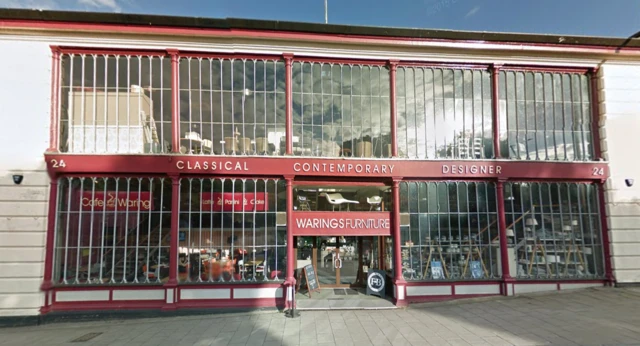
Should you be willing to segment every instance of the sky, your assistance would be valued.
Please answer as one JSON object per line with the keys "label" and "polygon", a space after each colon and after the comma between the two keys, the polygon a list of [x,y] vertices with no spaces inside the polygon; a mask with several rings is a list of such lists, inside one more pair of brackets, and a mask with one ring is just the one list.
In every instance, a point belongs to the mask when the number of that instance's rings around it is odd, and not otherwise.
{"label": "sky", "polygon": [[[337,24],[479,31],[626,37],[640,31],[640,0],[392,0],[328,0],[328,24]],[[105,12],[135,13],[218,18],[242,18],[324,23],[324,0],[0,0],[0,7]]]}

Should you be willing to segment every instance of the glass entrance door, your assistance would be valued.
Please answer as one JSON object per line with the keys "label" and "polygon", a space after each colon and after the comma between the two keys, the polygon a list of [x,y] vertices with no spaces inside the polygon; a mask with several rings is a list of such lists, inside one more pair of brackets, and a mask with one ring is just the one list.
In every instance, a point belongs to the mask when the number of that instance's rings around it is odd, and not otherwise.
{"label": "glass entrance door", "polygon": [[363,280],[358,280],[359,275],[361,279],[363,259],[361,254],[362,240],[360,237],[316,237],[315,247],[316,255],[316,271],[321,287],[324,285],[329,287],[346,286],[354,286],[359,284]]}
{"label": "glass entrance door", "polygon": [[337,283],[345,285],[352,285],[357,283],[361,268],[360,265],[361,261],[359,257],[359,246],[358,237],[340,237],[340,253],[341,267],[339,270],[339,275],[337,278]]}

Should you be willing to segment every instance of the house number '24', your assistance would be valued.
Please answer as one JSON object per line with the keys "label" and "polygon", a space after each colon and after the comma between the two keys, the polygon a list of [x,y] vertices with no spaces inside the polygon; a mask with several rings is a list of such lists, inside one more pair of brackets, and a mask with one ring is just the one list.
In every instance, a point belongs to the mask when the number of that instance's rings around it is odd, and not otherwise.
{"label": "house number '24'", "polygon": [[55,159],[53,159],[49,162],[51,162],[53,168],[62,168],[66,167],[66,164],[64,160],[61,160],[59,161]]}
{"label": "house number '24'", "polygon": [[594,167],[592,173],[593,176],[603,176],[604,174],[604,168],[602,168]]}

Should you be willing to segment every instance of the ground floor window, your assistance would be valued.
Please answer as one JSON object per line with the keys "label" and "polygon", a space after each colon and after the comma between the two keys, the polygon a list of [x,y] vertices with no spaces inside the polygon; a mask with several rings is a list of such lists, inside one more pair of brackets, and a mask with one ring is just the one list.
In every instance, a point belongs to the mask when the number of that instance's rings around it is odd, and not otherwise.
{"label": "ground floor window", "polygon": [[598,201],[598,188],[595,184],[552,182],[548,183],[514,182],[505,184],[505,204],[507,224],[507,235],[510,243],[508,251],[510,266],[518,279],[571,278],[603,278],[604,268],[600,207]]}
{"label": "ground floor window", "polygon": [[284,180],[264,179],[185,178],[180,180],[179,258],[178,265],[178,278],[180,282],[207,282],[262,281],[283,280],[286,273],[286,227],[282,226],[286,219],[286,189]]}
{"label": "ground floor window", "polygon": [[495,184],[490,182],[444,182],[412,181],[400,183],[400,212],[406,217],[401,217],[401,252],[403,277],[407,280],[459,280],[492,279],[501,277],[498,261],[500,255]]}
{"label": "ground floor window", "polygon": [[59,179],[55,242],[54,278],[58,284],[147,283],[160,283],[168,279],[169,271],[169,245],[171,210],[171,181],[167,178],[139,177],[121,178],[99,177],[67,177]]}
{"label": "ground floor window", "polygon": [[[261,282],[282,281],[286,274],[287,243],[286,190],[285,180],[272,178],[182,178],[179,182],[179,195],[172,195],[172,180],[167,177],[75,177],[59,178],[54,240],[53,279],[56,284],[160,284],[168,280],[171,266],[175,266],[179,283]],[[502,278],[503,259],[508,262],[509,274],[519,280],[602,279],[605,273],[602,221],[597,184],[572,182],[504,182],[504,195],[498,196],[496,183],[487,181],[402,181],[400,185],[400,255],[404,280],[432,282],[440,280],[491,280]],[[341,276],[351,284],[365,273],[365,268],[391,268],[395,238],[388,237],[373,246],[374,241],[363,242],[358,250],[347,239],[315,258],[308,253],[298,260],[316,261],[331,270],[330,260],[336,248],[358,265],[352,276],[345,267]],[[390,189],[386,186],[348,189],[340,186],[330,190],[351,197],[356,211],[393,211]],[[297,186],[294,192],[294,212],[335,209],[318,197],[319,186]],[[506,249],[500,249],[498,201],[504,202]],[[172,222],[178,223],[176,253],[170,252]],[[179,206],[172,221],[172,202]],[[346,284],[337,273],[334,284]]]}

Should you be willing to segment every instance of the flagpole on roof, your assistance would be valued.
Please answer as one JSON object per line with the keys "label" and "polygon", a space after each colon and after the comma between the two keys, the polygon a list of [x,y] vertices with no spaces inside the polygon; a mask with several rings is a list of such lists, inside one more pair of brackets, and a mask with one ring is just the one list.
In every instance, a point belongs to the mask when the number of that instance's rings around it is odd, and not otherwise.
{"label": "flagpole on roof", "polygon": [[324,0],[325,12],[325,24],[328,24],[328,6],[327,1],[329,0]]}

